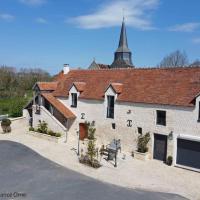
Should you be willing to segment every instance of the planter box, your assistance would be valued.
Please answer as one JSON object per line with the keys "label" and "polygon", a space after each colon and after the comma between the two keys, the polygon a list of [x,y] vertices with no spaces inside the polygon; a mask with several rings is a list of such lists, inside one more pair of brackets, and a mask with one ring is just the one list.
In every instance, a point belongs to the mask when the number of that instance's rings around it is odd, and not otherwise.
{"label": "planter box", "polygon": [[32,131],[30,131],[27,133],[35,137],[40,138],[45,140],[50,141],[57,143],[64,138],[61,137],[63,136],[59,137],[52,136],[45,134],[41,133]]}
{"label": "planter box", "polygon": [[136,159],[145,161],[146,160],[150,160],[150,153],[149,152],[143,153],[137,152],[139,151],[134,151],[134,158],[136,158]]}

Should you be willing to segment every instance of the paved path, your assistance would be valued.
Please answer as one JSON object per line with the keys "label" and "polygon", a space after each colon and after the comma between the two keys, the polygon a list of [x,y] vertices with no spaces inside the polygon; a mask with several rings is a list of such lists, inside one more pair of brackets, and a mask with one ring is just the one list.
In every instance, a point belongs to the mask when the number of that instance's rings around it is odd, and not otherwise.
{"label": "paved path", "polygon": [[14,198],[12,199],[23,200],[23,199],[34,200],[52,200],[57,199],[62,200],[88,200],[92,199],[99,200],[169,200],[181,200],[186,199],[177,195],[155,192],[150,192],[139,190],[133,190],[124,188],[101,182],[65,168],[41,156],[24,145],[15,142],[7,141],[0,141],[0,195],[0,199],[11,199],[13,198],[2,198],[1,195],[4,193],[15,192],[26,193],[26,197]]}

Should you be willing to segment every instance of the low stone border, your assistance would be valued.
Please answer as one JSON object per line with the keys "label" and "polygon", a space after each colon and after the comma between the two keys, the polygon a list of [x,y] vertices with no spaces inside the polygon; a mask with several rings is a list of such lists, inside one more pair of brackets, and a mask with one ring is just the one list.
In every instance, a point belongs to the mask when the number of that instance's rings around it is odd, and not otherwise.
{"label": "low stone border", "polygon": [[139,151],[134,151],[134,158],[136,159],[145,161],[146,160],[150,160],[150,156],[149,152],[143,153],[137,152]]}
{"label": "low stone border", "polygon": [[60,137],[51,136],[46,134],[41,133],[32,131],[30,131],[26,134],[29,134],[35,137],[40,138],[45,140],[50,141],[57,143],[61,142],[59,141],[63,139],[62,136]]}
{"label": "low stone border", "polygon": [[15,121],[23,119],[24,119],[26,118],[22,116],[22,117],[13,118],[9,118],[12,122]]}

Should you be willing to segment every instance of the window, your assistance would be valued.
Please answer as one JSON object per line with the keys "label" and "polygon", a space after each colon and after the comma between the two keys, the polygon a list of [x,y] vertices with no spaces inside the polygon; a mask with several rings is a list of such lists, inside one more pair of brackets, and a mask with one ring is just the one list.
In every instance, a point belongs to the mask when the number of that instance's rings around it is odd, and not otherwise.
{"label": "window", "polygon": [[142,128],[140,127],[136,128],[138,129],[138,134],[142,134]]}
{"label": "window", "polygon": [[114,118],[114,96],[109,96],[108,94],[107,99],[107,118]]}
{"label": "window", "polygon": [[77,107],[77,94],[76,93],[72,93],[71,95],[72,99],[72,102],[71,107]]}
{"label": "window", "polygon": [[159,125],[166,126],[166,111],[163,111],[157,110],[157,125]]}
{"label": "window", "polygon": [[200,122],[200,103],[199,101],[199,105],[198,116],[198,122]]}
{"label": "window", "polygon": [[112,123],[112,129],[116,129],[116,124],[114,123]]}

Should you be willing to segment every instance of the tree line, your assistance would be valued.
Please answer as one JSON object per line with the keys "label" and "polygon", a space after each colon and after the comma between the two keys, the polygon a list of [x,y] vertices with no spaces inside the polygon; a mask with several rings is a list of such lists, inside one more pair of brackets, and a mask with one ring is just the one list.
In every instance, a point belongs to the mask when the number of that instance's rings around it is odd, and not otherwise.
{"label": "tree line", "polygon": [[166,68],[175,67],[185,67],[200,66],[200,60],[196,60],[191,63],[189,62],[188,57],[185,51],[184,51],[177,50],[173,52],[168,55],[165,56],[162,60],[157,66],[158,67],[163,68],[168,67]]}
{"label": "tree line", "polygon": [[0,115],[8,114],[11,117],[18,117],[22,116],[22,111],[25,105],[29,102],[32,97],[32,88],[35,83],[39,81],[51,81],[52,78],[49,73],[41,69],[31,69],[25,68],[18,70],[16,68],[12,67],[5,66],[1,66],[0,69]]}
{"label": "tree line", "polygon": [[28,68],[23,68],[19,70],[18,71],[15,67],[1,66],[0,69],[0,98],[22,97],[26,96],[31,91],[34,84],[38,81],[50,81],[52,77],[51,77],[49,73],[41,69],[37,68],[38,69]]}

